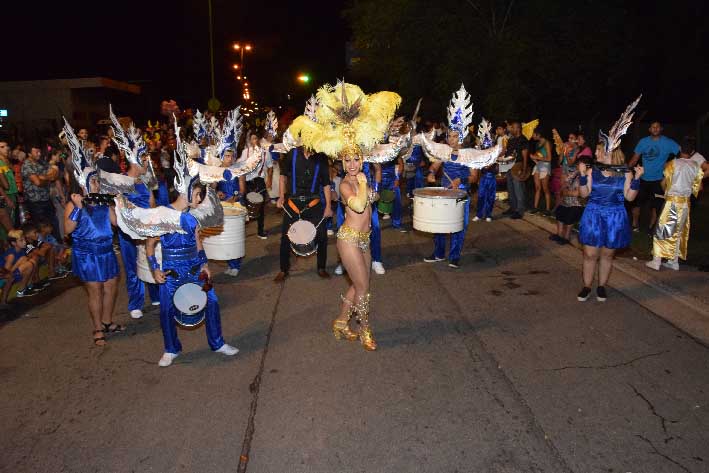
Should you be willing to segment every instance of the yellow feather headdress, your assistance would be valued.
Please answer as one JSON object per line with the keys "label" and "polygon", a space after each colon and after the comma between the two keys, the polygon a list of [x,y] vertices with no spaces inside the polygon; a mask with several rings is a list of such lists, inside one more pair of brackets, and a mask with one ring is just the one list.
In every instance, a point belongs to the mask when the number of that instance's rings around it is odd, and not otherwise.
{"label": "yellow feather headdress", "polygon": [[539,119],[535,119],[527,123],[523,123],[522,126],[522,134],[529,140],[531,139],[534,131],[538,126],[539,124]]}
{"label": "yellow feather headdress", "polygon": [[395,93],[386,91],[367,95],[356,85],[338,81],[335,86],[325,85],[318,90],[317,99],[320,105],[315,113],[315,121],[304,114],[296,118],[289,128],[292,137],[299,137],[304,146],[327,155],[333,158],[351,154],[362,156],[365,151],[375,146],[383,139],[396,110],[401,102],[401,97]]}

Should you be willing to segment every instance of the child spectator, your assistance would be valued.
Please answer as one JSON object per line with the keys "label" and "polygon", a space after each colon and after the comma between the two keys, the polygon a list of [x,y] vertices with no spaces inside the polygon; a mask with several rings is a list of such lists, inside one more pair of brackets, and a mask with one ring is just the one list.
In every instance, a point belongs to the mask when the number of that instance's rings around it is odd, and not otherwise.
{"label": "child spectator", "polygon": [[41,222],[39,225],[39,234],[38,238],[40,242],[51,245],[53,252],[55,256],[56,270],[57,275],[56,280],[67,276],[70,271],[65,267],[68,260],[69,252],[67,246],[57,241],[53,235],[53,227],[51,223],[45,222]]}
{"label": "child spectator", "polygon": [[33,285],[41,287],[45,287],[50,286],[49,279],[56,279],[55,262],[55,255],[51,244],[39,241],[39,232],[37,227],[31,223],[26,223],[21,227],[27,244],[26,249],[26,255],[33,260],[38,268],[43,264],[47,264],[48,270],[48,279],[38,280],[38,270],[36,276]]}
{"label": "child spectator", "polygon": [[16,297],[20,298],[33,296],[42,289],[34,289],[30,284],[31,279],[36,272],[36,265],[32,260],[26,256],[26,243],[24,235],[21,230],[13,230],[8,233],[8,242],[10,246],[2,255],[3,262],[2,281],[4,284],[2,288],[2,303],[7,304],[10,290],[15,283],[19,282],[21,289],[16,292]]}
{"label": "child spectator", "polygon": [[579,196],[579,173],[575,167],[568,166],[564,166],[562,175],[560,195],[561,199],[558,206],[555,211],[555,215],[557,220],[557,233],[550,236],[551,240],[563,245],[570,243],[570,234],[572,226],[578,223],[583,213],[583,208]]}

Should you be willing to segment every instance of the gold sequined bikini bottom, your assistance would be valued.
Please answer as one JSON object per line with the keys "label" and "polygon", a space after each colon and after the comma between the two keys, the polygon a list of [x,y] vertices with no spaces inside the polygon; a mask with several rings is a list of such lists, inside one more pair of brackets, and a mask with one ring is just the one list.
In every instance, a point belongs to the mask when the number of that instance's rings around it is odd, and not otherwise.
{"label": "gold sequined bikini bottom", "polygon": [[370,238],[371,231],[361,231],[355,230],[344,224],[338,229],[337,238],[346,242],[354,245],[364,252],[369,250]]}

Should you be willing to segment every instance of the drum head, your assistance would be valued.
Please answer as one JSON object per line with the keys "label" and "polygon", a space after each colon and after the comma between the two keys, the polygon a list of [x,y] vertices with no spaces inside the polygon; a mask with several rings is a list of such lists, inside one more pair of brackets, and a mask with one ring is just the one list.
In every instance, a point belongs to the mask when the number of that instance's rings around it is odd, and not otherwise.
{"label": "drum head", "polygon": [[415,197],[416,196],[425,198],[454,199],[463,199],[467,198],[467,193],[460,189],[449,189],[441,187],[426,187],[422,188],[414,189],[413,193]]}
{"label": "drum head", "polygon": [[194,283],[187,283],[180,286],[176,291],[173,297],[173,302],[178,311],[187,315],[193,315],[199,313],[206,307],[207,301],[207,293],[202,290],[202,287]]}
{"label": "drum head", "polygon": [[308,221],[304,220],[299,220],[292,224],[287,235],[289,239],[293,244],[302,245],[307,244],[315,240],[316,234],[316,229],[315,225]]}
{"label": "drum head", "polygon": [[262,195],[260,193],[254,192],[249,192],[246,197],[247,201],[248,201],[255,204],[259,204],[263,203],[264,199]]}

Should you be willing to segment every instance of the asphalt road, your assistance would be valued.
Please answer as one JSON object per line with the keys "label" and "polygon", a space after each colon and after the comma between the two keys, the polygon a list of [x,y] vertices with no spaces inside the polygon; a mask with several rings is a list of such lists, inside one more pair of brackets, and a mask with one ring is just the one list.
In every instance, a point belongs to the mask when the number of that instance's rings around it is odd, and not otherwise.
{"label": "asphalt road", "polygon": [[[209,351],[203,329],[179,331],[185,352],[167,370],[156,366],[163,346],[157,312],[151,308],[139,322],[127,319],[125,291],[120,292],[118,319],[129,324],[127,333],[112,337],[107,348],[93,348],[83,289],[74,288],[0,328],[0,436],[3,445],[0,466],[2,472],[439,472],[709,472],[709,349],[612,288],[607,302],[577,302],[580,257],[546,242],[543,232],[525,222],[502,220],[470,224],[460,270],[421,262],[433,249],[429,235],[383,230],[386,276],[373,276],[373,326],[380,350],[367,353],[356,343],[335,340],[329,329],[346,282],[338,276],[323,282],[314,272],[314,258],[297,260],[292,276],[281,286],[271,281],[278,267],[278,220],[273,214],[266,220],[273,233],[266,242],[254,238],[255,228],[248,226],[248,257],[237,279],[220,274],[216,279],[225,339],[242,350],[231,359]],[[337,253],[331,238],[329,265],[334,268]]]}

